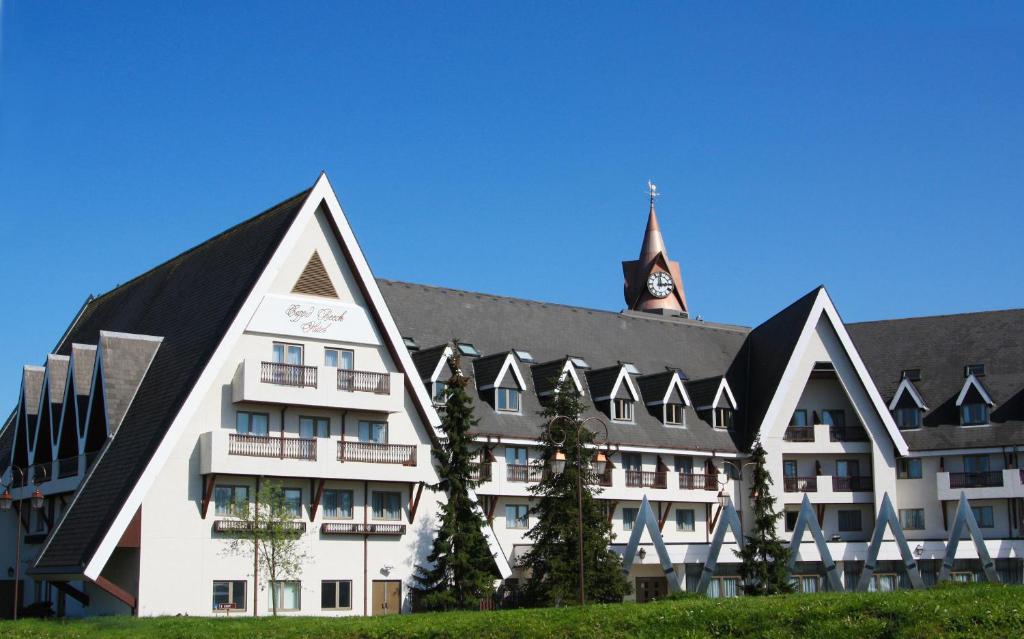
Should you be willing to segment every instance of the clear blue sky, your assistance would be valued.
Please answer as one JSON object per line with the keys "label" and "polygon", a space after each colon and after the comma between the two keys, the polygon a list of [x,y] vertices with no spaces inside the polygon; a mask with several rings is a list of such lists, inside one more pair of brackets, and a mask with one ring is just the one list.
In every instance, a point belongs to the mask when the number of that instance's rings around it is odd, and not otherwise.
{"label": "clear blue sky", "polygon": [[846,321],[1024,306],[1022,252],[1024,200],[1024,11],[1018,3],[779,3],[739,7],[729,3],[321,3],[83,3],[0,0],[0,217],[2,292],[0,401],[15,400],[22,363],[40,363],[88,293],[100,293],[311,184],[326,169],[378,276],[614,310],[622,308],[620,260],[636,258],[646,216],[645,181],[652,177],[664,193],[658,207],[671,256],[680,261],[692,310],[711,320],[755,325],[820,282],[826,284]]}

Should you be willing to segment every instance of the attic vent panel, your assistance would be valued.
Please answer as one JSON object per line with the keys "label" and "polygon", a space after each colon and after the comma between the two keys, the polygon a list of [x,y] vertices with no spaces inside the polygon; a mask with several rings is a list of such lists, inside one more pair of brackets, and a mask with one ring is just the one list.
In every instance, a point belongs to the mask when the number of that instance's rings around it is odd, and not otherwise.
{"label": "attic vent panel", "polygon": [[589,369],[590,365],[581,357],[570,357],[570,360],[575,367],[581,369]]}
{"label": "attic vent panel", "polygon": [[514,352],[520,361],[526,363],[531,363],[535,362],[535,359],[530,352],[523,350],[515,350]]}
{"label": "attic vent panel", "polygon": [[481,355],[480,353],[474,345],[470,343],[459,343],[458,346],[460,353],[467,356],[478,357]]}
{"label": "attic vent panel", "polygon": [[627,362],[623,362],[622,365],[630,375],[640,375],[640,371],[633,363]]}
{"label": "attic vent panel", "polygon": [[921,377],[921,369],[917,368],[910,369],[904,369],[901,373],[901,378],[910,380],[911,382],[920,381]]}
{"label": "attic vent panel", "polygon": [[339,298],[328,275],[318,252],[314,252],[291,292],[333,298]]}
{"label": "attic vent panel", "polygon": [[965,367],[964,377],[966,378],[972,375],[976,377],[980,377],[985,376],[985,364],[970,364]]}

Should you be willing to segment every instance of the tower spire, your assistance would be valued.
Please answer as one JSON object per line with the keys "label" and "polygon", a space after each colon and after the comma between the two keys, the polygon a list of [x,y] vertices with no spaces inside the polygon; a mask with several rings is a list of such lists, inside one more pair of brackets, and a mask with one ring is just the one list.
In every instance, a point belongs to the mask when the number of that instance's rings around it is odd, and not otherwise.
{"label": "tower spire", "polygon": [[660,194],[652,181],[648,179],[649,209],[647,224],[638,260],[623,262],[624,284],[625,299],[629,309],[686,316],[688,309],[677,262],[669,260],[668,253],[655,209],[655,200]]}

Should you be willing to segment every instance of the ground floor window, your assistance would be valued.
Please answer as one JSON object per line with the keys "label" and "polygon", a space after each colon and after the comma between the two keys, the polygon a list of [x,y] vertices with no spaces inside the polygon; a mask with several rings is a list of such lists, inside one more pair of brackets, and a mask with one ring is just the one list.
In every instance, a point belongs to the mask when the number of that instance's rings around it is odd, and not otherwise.
{"label": "ground floor window", "polygon": [[243,580],[216,580],[213,582],[212,603],[212,609],[217,610],[246,610],[246,586],[247,582]]}
{"label": "ground floor window", "polygon": [[248,502],[248,486],[226,485],[216,485],[214,491],[215,514],[219,516],[230,516],[237,515],[242,507]]}
{"label": "ground floor window", "polygon": [[735,597],[740,594],[740,580],[736,577],[715,577],[710,582],[707,593],[709,597],[718,598]]}
{"label": "ground floor window", "polygon": [[324,610],[346,610],[351,609],[351,581],[345,580],[323,580],[321,587],[321,608]]}
{"label": "ground floor window", "polygon": [[971,583],[975,581],[975,575],[971,572],[951,572],[950,575],[952,581],[956,583]]}
{"label": "ground floor window", "polygon": [[269,596],[268,603],[268,607],[273,611],[276,601],[276,611],[295,611],[300,609],[301,605],[301,581],[293,580],[295,581],[277,581],[271,582],[268,591]]}
{"label": "ground floor window", "polygon": [[876,592],[889,592],[897,590],[899,586],[899,578],[897,574],[893,573],[882,573],[880,574],[875,574],[869,584],[869,591]]}
{"label": "ground floor window", "polygon": [[820,577],[817,575],[794,575],[792,578],[792,582],[796,591],[802,593],[815,593],[820,591]]}

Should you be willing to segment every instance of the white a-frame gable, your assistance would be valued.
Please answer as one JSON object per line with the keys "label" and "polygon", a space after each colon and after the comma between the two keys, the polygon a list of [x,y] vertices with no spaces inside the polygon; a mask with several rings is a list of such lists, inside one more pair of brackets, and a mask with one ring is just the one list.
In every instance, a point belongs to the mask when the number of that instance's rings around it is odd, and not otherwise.
{"label": "white a-frame gable", "polygon": [[599,401],[608,400],[616,397],[624,385],[633,402],[640,400],[640,395],[625,366],[620,366],[618,374],[614,383],[611,388],[609,395],[600,397],[595,397],[594,400]]}
{"label": "white a-frame gable", "polygon": [[526,389],[525,381],[516,363],[514,354],[510,352],[505,358],[496,376],[479,387],[482,390],[486,390],[493,389],[505,380],[506,376],[511,375],[520,390]]}
{"label": "white a-frame gable", "polygon": [[922,397],[914,384],[908,377],[904,377],[897,389],[888,407],[891,411],[896,409],[904,393],[908,394],[917,407],[922,410],[927,410],[927,407]]}
{"label": "white a-frame gable", "polygon": [[974,388],[978,393],[986,404],[991,407],[994,403],[991,397],[980,381],[975,375],[971,374],[966,380],[956,400],[956,406],[962,406],[970,390]]}
{"label": "white a-frame gable", "polygon": [[[692,406],[692,402],[688,394],[678,371],[673,371],[665,392],[663,396],[649,399],[646,403],[649,406],[668,404],[676,393],[681,398],[685,406]],[[728,397],[732,397],[731,390],[728,390]],[[720,384],[719,393],[722,393],[722,387]],[[731,406],[735,409],[735,401]]]}

